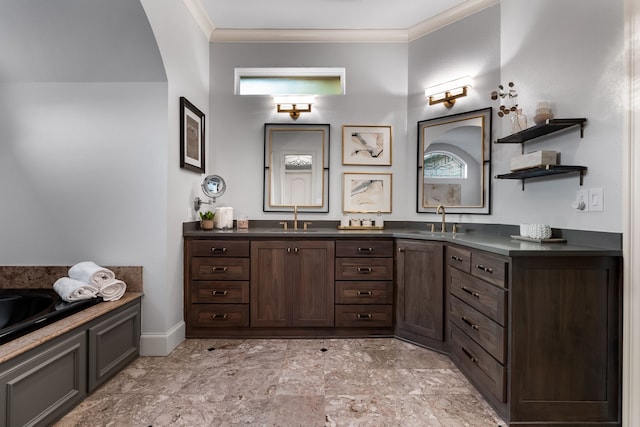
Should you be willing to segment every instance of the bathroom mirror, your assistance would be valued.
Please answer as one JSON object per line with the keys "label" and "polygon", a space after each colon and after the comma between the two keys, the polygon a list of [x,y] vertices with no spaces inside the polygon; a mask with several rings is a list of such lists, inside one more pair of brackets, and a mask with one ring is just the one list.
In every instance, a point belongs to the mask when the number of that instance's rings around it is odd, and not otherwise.
{"label": "bathroom mirror", "polygon": [[217,175],[208,175],[203,181],[201,185],[202,191],[210,198],[215,199],[223,195],[226,190],[226,184],[224,180],[221,176]]}
{"label": "bathroom mirror", "polygon": [[329,149],[330,131],[330,124],[280,124],[266,123],[264,130],[264,176],[263,211],[293,211],[293,206],[298,206],[298,212],[328,212]]}
{"label": "bathroom mirror", "polygon": [[492,109],[487,108],[418,122],[418,163],[417,212],[434,213],[437,206],[443,205],[449,213],[490,214],[490,169]]}
{"label": "bathroom mirror", "polygon": [[224,180],[221,176],[217,175],[210,175],[206,176],[201,185],[201,188],[204,194],[210,198],[211,200],[208,202],[201,200],[197,195],[194,199],[194,204],[193,204],[195,211],[199,211],[202,204],[211,204],[215,202],[217,198],[223,195],[226,190],[226,184]]}

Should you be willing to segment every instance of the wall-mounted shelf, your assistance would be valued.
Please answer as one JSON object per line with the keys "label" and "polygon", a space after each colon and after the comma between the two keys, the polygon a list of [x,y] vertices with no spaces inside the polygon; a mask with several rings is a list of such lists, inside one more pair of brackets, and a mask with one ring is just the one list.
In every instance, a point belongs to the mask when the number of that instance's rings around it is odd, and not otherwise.
{"label": "wall-mounted shelf", "polygon": [[588,167],[582,166],[552,165],[548,165],[546,166],[533,168],[516,171],[510,173],[497,175],[496,178],[501,179],[520,179],[522,182],[522,190],[524,190],[524,184],[526,179],[534,178],[553,175],[572,173],[580,173],[580,185],[583,185],[583,176]]}
{"label": "wall-mounted shelf", "polygon": [[580,126],[580,137],[584,138],[584,126],[587,120],[586,118],[575,118],[571,119],[552,119],[548,120],[544,123],[507,136],[496,140],[495,144],[508,143],[518,143],[523,144],[523,154],[524,152],[524,143],[527,141],[563,130],[576,126]]}
{"label": "wall-mounted shelf", "polygon": [[[518,143],[522,144],[522,152],[524,155],[524,143],[533,139],[578,126],[580,127],[580,137],[584,138],[584,126],[587,120],[586,118],[572,118],[570,119],[550,119],[543,123],[516,133],[497,139],[494,143]],[[526,179],[562,174],[573,173],[579,173],[580,177],[580,185],[583,185],[583,176],[588,167],[583,166],[547,165],[539,167],[515,171],[510,173],[497,175],[496,178],[501,179],[520,179],[522,182],[522,189],[524,192],[524,184]]]}

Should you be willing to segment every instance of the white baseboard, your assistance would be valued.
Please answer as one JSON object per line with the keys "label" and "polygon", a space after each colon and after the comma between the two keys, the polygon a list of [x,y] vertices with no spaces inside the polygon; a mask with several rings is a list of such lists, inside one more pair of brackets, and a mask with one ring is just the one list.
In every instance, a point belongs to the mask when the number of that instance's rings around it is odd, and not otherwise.
{"label": "white baseboard", "polygon": [[186,334],[184,321],[181,321],[172,328],[165,334],[142,334],[140,340],[140,356],[166,356],[185,339],[185,334]]}

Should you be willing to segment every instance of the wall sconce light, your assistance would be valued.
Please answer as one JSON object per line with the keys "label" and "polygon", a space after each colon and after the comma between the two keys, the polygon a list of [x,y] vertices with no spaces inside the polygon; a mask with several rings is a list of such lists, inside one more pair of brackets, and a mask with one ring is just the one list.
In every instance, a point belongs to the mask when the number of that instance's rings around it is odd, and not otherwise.
{"label": "wall sconce light", "polygon": [[312,95],[309,96],[305,95],[303,96],[274,96],[273,101],[274,105],[276,105],[278,113],[288,113],[293,120],[297,120],[301,112],[311,112],[311,107],[316,97]]}
{"label": "wall sconce light", "polygon": [[444,83],[425,89],[425,97],[429,99],[429,105],[433,105],[439,103],[443,103],[447,108],[451,108],[455,103],[456,99],[467,95],[467,88],[471,87],[472,79],[466,75],[465,77],[454,80]]}

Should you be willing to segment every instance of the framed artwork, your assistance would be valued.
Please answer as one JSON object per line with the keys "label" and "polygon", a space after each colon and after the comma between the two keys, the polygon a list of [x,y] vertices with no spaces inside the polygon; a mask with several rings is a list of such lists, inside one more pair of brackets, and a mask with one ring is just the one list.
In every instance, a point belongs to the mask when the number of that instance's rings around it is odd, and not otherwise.
{"label": "framed artwork", "polygon": [[343,213],[374,213],[378,212],[385,213],[391,213],[392,187],[392,173],[343,173]]}
{"label": "framed artwork", "polygon": [[349,125],[343,125],[343,152],[342,165],[390,166],[392,163],[392,139],[391,126],[381,126],[363,125],[359,126]]}
{"label": "framed artwork", "polygon": [[180,97],[180,167],[186,169],[200,173],[205,173],[205,115],[196,107],[184,97]]}

